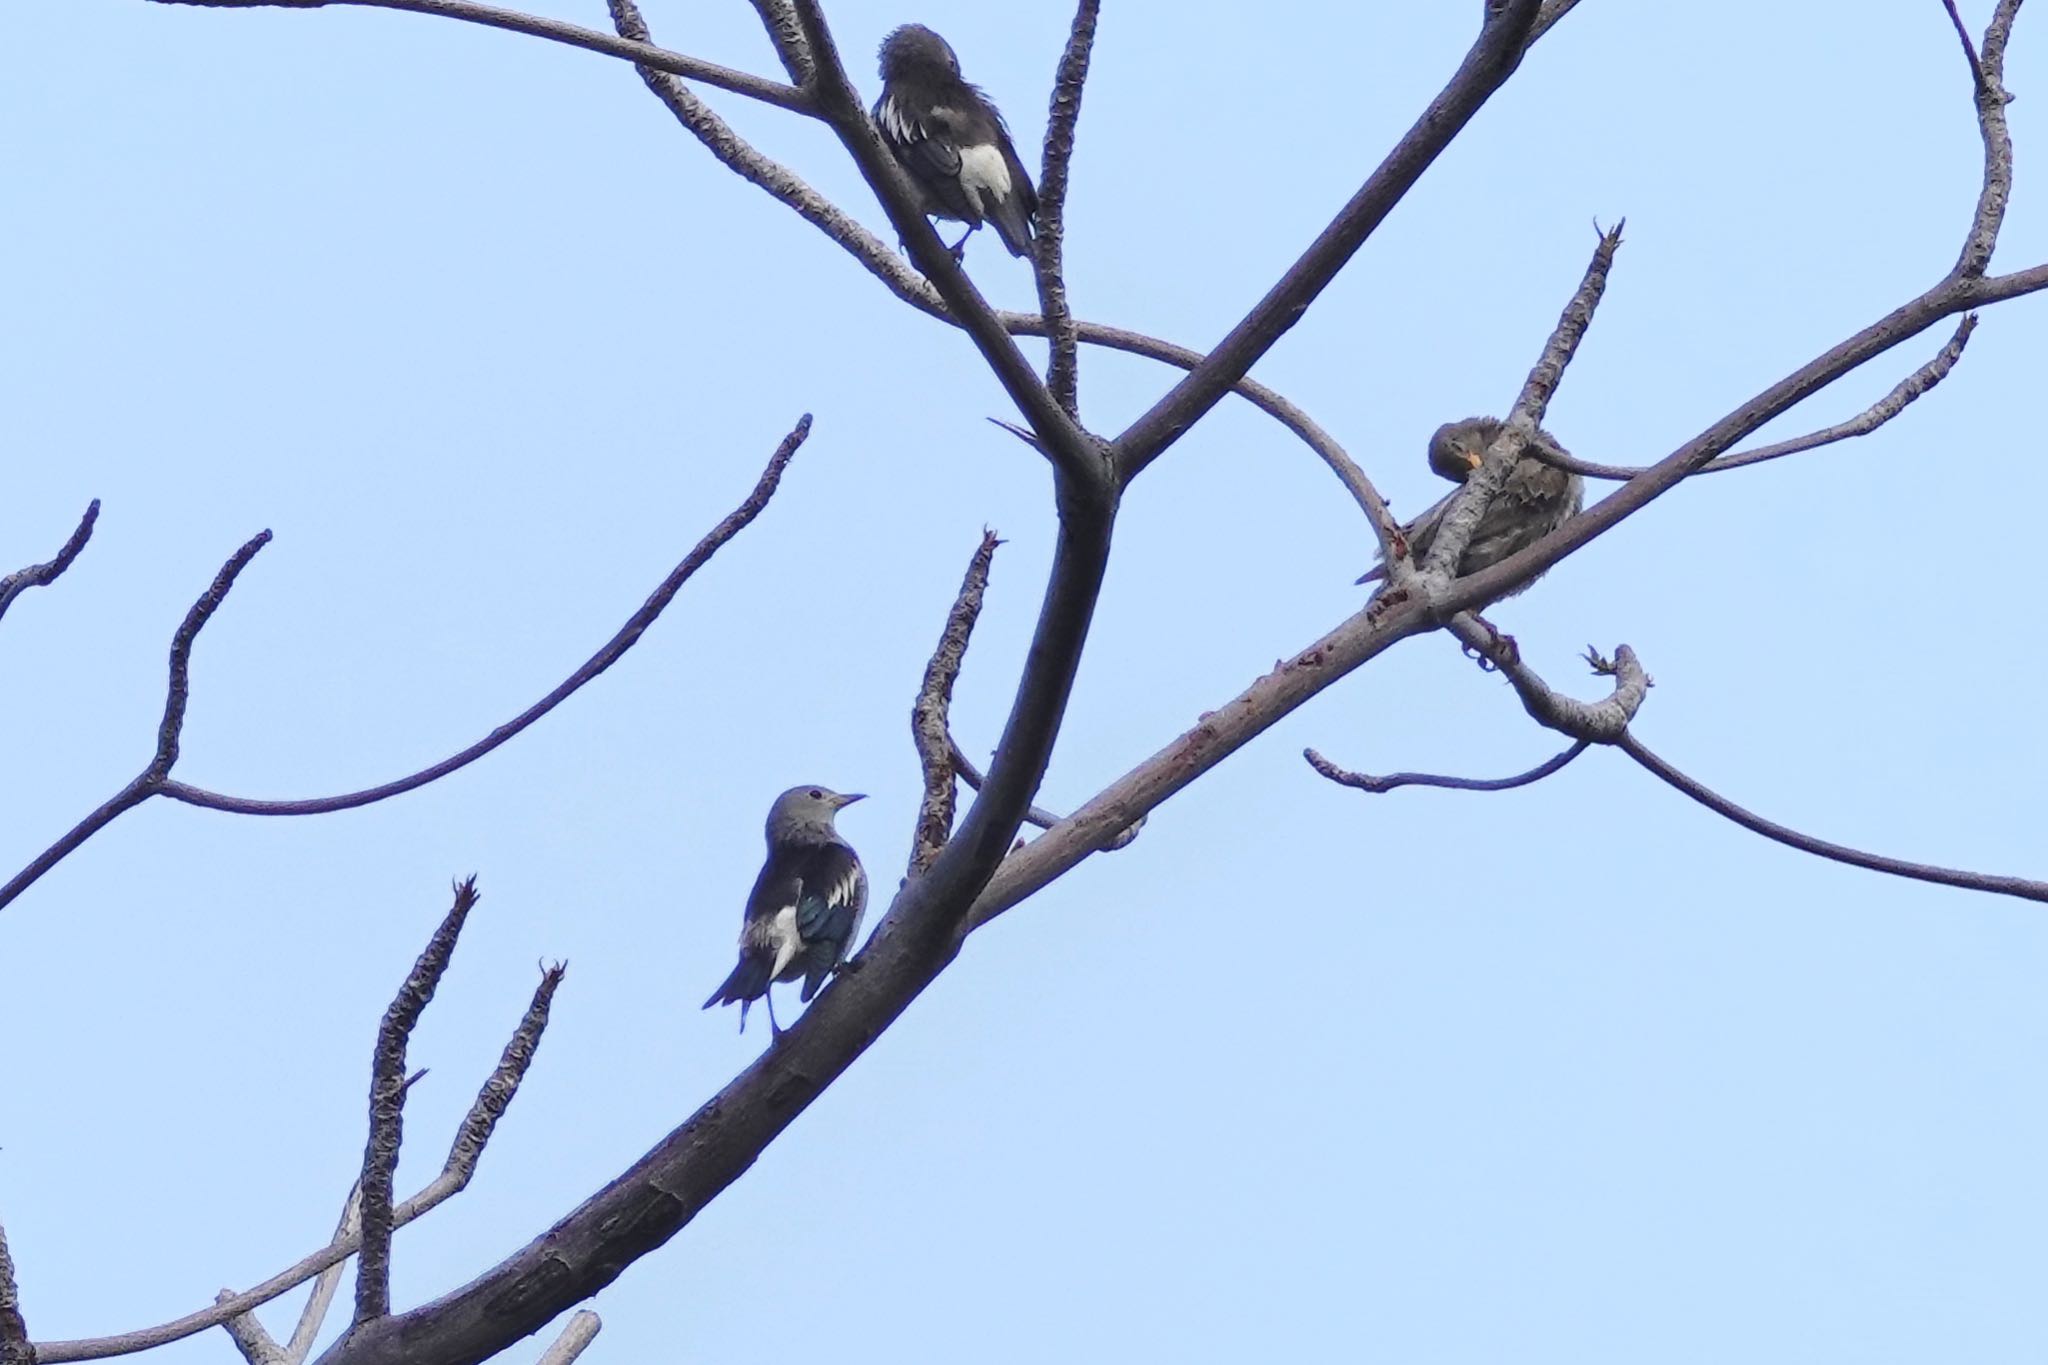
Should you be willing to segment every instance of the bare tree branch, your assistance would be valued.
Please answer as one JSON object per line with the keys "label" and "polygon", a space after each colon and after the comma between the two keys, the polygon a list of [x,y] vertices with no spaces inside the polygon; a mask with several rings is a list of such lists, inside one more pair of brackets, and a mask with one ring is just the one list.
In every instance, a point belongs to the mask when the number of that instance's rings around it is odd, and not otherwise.
{"label": "bare tree branch", "polygon": [[0,1227],[0,1365],[38,1365],[37,1349],[29,1340],[24,1318],[19,1305],[17,1277],[6,1238],[4,1227]]}
{"label": "bare tree branch", "polygon": [[744,501],[702,538],[610,640],[571,675],[539,701],[466,748],[422,770],[370,788],[328,797],[266,800],[230,796],[176,781],[165,782],[162,795],[188,804],[240,814],[291,816],[321,814],[370,804],[414,790],[469,765],[523,731],[617,662],[640,638],[695,573],[765,509],[789,463],[811,430],[811,416],[806,413],[778,446],[756,484]]}
{"label": "bare tree branch", "polygon": [[468,0],[157,0],[161,3],[223,8],[320,8],[331,4],[390,9],[446,17],[537,37],[636,63],[800,113],[812,112],[809,97],[799,88],[656,47],[642,41],[624,40],[600,31]]}
{"label": "bare tree branch", "polygon": [[1632,734],[1624,733],[1615,743],[1618,748],[1663,781],[1700,804],[1751,831],[1792,848],[1830,860],[1894,876],[1958,888],[2048,903],[2048,883],[2017,877],[1976,873],[1908,862],[1850,848],[1798,832],[1750,812],[1684,774],[1645,747]]}
{"label": "bare tree branch", "polygon": [[1037,287],[1051,347],[1046,384],[1056,403],[1071,416],[1078,416],[1076,336],[1063,271],[1064,213],[1076,128],[1100,10],[1100,0],[1079,0],[1068,40],[1055,79],[1044,143],[1035,254]]}
{"label": "bare tree branch", "polygon": [[120,814],[158,793],[167,783],[169,773],[177,758],[183,722],[189,697],[190,654],[197,635],[223,601],[238,575],[272,536],[267,529],[246,543],[227,561],[205,593],[194,604],[175,633],[171,645],[166,703],[155,753],[144,771],[37,857],[0,890],[0,909],[8,905],[46,872]]}
{"label": "bare tree branch", "polygon": [[1525,42],[1525,51],[1539,40],[1558,22],[1576,7],[1580,0],[1545,0]]}
{"label": "bare tree branch", "polygon": [[[285,1350],[270,1335],[252,1312],[228,1319],[222,1326],[249,1365],[288,1365]],[[226,1303],[234,1298],[234,1290],[223,1288],[216,1297],[216,1303]]]}
{"label": "bare tree branch", "polygon": [[[1793,439],[1716,458],[1695,471],[1692,477],[1747,466],[1811,450],[1873,432],[1897,416],[1943,380],[1955,366],[1978,322],[1977,313],[1965,314],[1956,331],[1934,358],[1904,379],[1882,398],[1849,420]],[[1553,446],[1534,444],[1529,450],[1552,465],[1589,477],[1626,481],[1647,472],[1648,467],[1604,465],[1581,460]]]}
{"label": "bare tree branch", "polygon": [[1478,38],[1454,76],[1342,210],[1301,257],[1202,362],[1112,443],[1123,477],[1128,482],[1216,404],[1295,323],[1449,143],[1514,71],[1539,8],[1538,0],[1511,0],[1489,13]]}
{"label": "bare tree branch", "polygon": [[1590,704],[1554,691],[1523,661],[1513,642],[1470,612],[1461,612],[1448,623],[1448,629],[1469,648],[1487,658],[1511,683],[1529,714],[1543,725],[1573,738],[1611,744],[1625,734],[1652,684],[1632,649],[1622,643],[1611,662],[1589,647],[1585,657],[1595,674],[1615,679],[1610,698]]}
{"label": "bare tree branch", "polygon": [[[510,1103],[531,1062],[547,1020],[549,1004],[566,968],[559,964],[543,969],[542,981],[493,1074],[484,1083],[456,1135],[440,1175],[392,1211],[392,1228],[404,1227],[467,1188],[486,1142]],[[350,1197],[357,1214],[346,1214],[331,1243],[253,1288],[213,1306],[157,1326],[114,1336],[42,1343],[38,1348],[44,1365],[119,1356],[149,1350],[218,1326],[265,1304],[317,1275],[323,1280],[361,1247],[359,1185]],[[310,1301],[292,1340],[309,1348],[320,1316]],[[417,1073],[405,1081],[408,1087],[425,1073]],[[307,1318],[317,1319],[309,1330]]]}
{"label": "bare tree branch", "polygon": [[[977,791],[981,789],[985,779],[980,769],[963,751],[954,737],[949,734],[947,740],[950,759],[956,775],[971,788]],[[1027,808],[1025,823],[1047,830],[1057,827],[1065,818],[1034,804]],[[1145,820],[1141,817],[1136,823],[1119,833],[1102,851],[1112,851],[1123,848],[1133,841],[1142,830]]]}
{"label": "bare tree branch", "polygon": [[1303,757],[1317,773],[1337,784],[1376,794],[1382,794],[1406,786],[1426,786],[1464,791],[1489,792],[1509,790],[1533,784],[1561,770],[1591,747],[1593,740],[1579,739],[1564,750],[1525,772],[1499,779],[1476,779],[1416,772],[1399,772],[1381,777],[1341,768],[1314,748],[1303,749]]}
{"label": "bare tree branch", "polygon": [[1971,62],[1984,160],[1980,192],[1968,235],[1951,274],[1959,280],[1983,277],[1994,251],[2010,196],[2013,170],[2013,151],[2005,108],[2011,98],[2003,84],[2004,52],[2021,0],[2000,0],[1984,34],[1981,59]]}
{"label": "bare tree branch", "polygon": [[1549,403],[1587,330],[1601,299],[1625,225],[1625,219],[1601,234],[1582,280],[1561,315],[1512,408],[1479,466],[1456,493],[1440,523],[1422,571],[1441,585],[1452,578],[1482,518],[1527,448],[1541,444],[1533,438]]}
{"label": "bare tree branch", "polygon": [[82,551],[90,538],[100,511],[100,501],[94,498],[84,513],[79,524],[54,558],[44,563],[32,565],[0,577],[0,616],[3,616],[16,597],[31,587],[48,586],[65,572]]}
{"label": "bare tree branch", "polygon": [[571,1365],[593,1341],[601,1329],[603,1323],[596,1313],[586,1310],[579,1310],[573,1315],[561,1334],[540,1358],[536,1365]]}
{"label": "bare tree branch", "polygon": [[402,1112],[407,1085],[405,1063],[409,1039],[446,970],[466,919],[479,899],[474,875],[456,885],[451,906],[384,1014],[375,1048],[369,1102],[369,1131],[359,1183],[362,1238],[358,1266],[354,1322],[357,1327],[390,1314],[390,1258],[393,1229],[393,1183],[402,1137]]}
{"label": "bare tree branch", "polygon": [[[343,1263],[338,1262],[319,1273],[289,1341],[284,1348],[286,1365],[302,1365],[308,1357],[340,1283]],[[352,1186],[334,1233],[335,1241],[360,1235],[361,1188],[359,1183]]]}
{"label": "bare tree branch", "polygon": [[882,141],[843,64],[817,0],[790,0],[816,71],[813,87],[821,114],[833,128],[882,205],[917,266],[937,289],[955,320],[972,339],[983,358],[1064,476],[1104,496],[1113,474],[1105,448],[1056,403],[995,314],[935,233],[921,207],[921,197]]}
{"label": "bare tree branch", "polygon": [[955,813],[956,777],[951,760],[949,713],[952,694],[981,606],[995,549],[1003,542],[991,531],[984,530],[979,546],[973,554],[937,646],[927,666],[912,712],[912,731],[923,774],[924,792],[914,833],[908,876],[923,874],[950,837]]}
{"label": "bare tree branch", "polygon": [[1989,95],[1991,91],[1972,38],[1958,10],[1955,0],[1942,0],[1960,42],[1980,97]]}
{"label": "bare tree branch", "polygon": [[813,78],[814,68],[803,42],[801,27],[788,0],[750,0],[770,37],[771,43],[792,82],[799,87],[807,87]]}

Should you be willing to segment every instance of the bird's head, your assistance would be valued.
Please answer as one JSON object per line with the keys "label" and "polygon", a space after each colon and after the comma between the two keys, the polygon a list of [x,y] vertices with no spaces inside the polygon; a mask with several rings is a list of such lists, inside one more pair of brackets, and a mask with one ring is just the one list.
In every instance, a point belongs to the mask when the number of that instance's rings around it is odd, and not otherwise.
{"label": "bird's head", "polygon": [[1502,423],[1493,418],[1469,418],[1440,426],[1430,439],[1428,452],[1430,469],[1440,477],[1462,484],[1478,469],[1489,446],[1500,431]]}
{"label": "bird's head", "polygon": [[772,843],[809,834],[832,834],[834,817],[841,809],[864,798],[863,794],[842,794],[822,786],[811,785],[792,788],[782,793],[772,805],[766,824],[767,839]]}
{"label": "bird's head", "polygon": [[880,74],[885,82],[910,77],[960,77],[960,66],[957,57],[947,42],[930,28],[917,24],[906,24],[887,34],[879,50]]}

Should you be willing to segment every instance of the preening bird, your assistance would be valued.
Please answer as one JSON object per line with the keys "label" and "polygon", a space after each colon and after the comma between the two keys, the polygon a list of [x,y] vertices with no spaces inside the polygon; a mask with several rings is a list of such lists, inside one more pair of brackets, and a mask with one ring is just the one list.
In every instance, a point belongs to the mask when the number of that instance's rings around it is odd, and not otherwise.
{"label": "preening bird", "polygon": [[782,1032],[773,1012],[771,984],[804,979],[799,999],[809,1002],[830,973],[846,959],[858,934],[867,897],[867,880],[859,858],[833,827],[836,813],[864,796],[841,794],[820,786],[800,786],[781,793],[772,805],[766,823],[767,856],[745,907],[737,966],[702,1008],[738,1002],[742,1033],[751,1001],[766,997],[773,1032]]}
{"label": "preening bird", "polygon": [[[1521,455],[1479,522],[1453,576],[1474,574],[1529,546],[1581,511],[1584,485],[1581,477],[1530,454]],[[1428,454],[1432,472],[1461,485],[1478,469],[1489,446],[1500,433],[1503,423],[1493,418],[1474,417],[1440,426],[1430,439]],[[1413,558],[1419,562],[1428,555],[1440,524],[1455,495],[1453,491],[1402,528]],[[1549,433],[1538,428],[1533,441],[1561,454],[1564,449]],[[1385,577],[1383,563],[1356,580],[1362,584]],[[1513,596],[1528,587],[1526,583],[1503,596]]]}
{"label": "preening bird", "polygon": [[921,209],[928,215],[969,224],[967,231],[950,249],[958,259],[971,233],[990,220],[1013,256],[1030,256],[1038,207],[1036,191],[1015,150],[1000,113],[979,88],[962,79],[958,59],[944,39],[926,26],[910,24],[897,27],[883,41],[879,53],[883,89],[872,116],[882,138],[922,195]]}

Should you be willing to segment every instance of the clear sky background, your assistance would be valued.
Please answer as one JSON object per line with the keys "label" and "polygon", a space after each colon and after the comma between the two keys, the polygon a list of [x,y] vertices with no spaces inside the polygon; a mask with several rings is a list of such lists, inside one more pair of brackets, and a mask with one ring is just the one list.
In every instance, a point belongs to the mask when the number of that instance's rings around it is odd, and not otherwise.
{"label": "clear sky background", "polygon": [[[0,570],[48,557],[95,495],[106,509],[86,556],[0,621],[0,875],[14,870],[135,773],[152,748],[170,632],[229,552],[261,527],[277,532],[199,643],[181,777],[248,796],[325,795],[411,772],[503,722],[570,672],[741,495],[800,412],[817,426],[769,512],[698,577],[626,661],[505,750],[430,789],[356,813],[269,822],[156,803],[129,814],[0,915],[0,1204],[36,1337],[106,1334],[180,1315],[321,1245],[359,1161],[374,1025],[464,872],[485,896],[418,1037],[401,1187],[425,1181],[533,987],[539,957],[571,963],[541,1055],[468,1194],[398,1237],[394,1296],[407,1307],[464,1282],[564,1213],[683,1119],[766,1042],[697,1005],[725,974],[772,794],[806,780],[874,794],[844,819],[885,903],[905,859],[918,782],[906,721],[919,674],[983,524],[1006,536],[955,714],[970,754],[993,745],[1038,602],[1054,530],[1043,462],[981,419],[1009,409],[964,337],[909,310],[795,216],[716,166],[619,61],[446,21],[371,10],[223,12],[114,0],[14,4],[0,72],[6,326],[0,328]],[[1505,687],[1439,636],[1398,646],[1163,808],[1131,849],[1094,860],[991,929],[731,1191],[595,1302],[607,1325],[587,1360],[1915,1362],[2048,1358],[2048,920],[2037,906],[1894,881],[1794,854],[1716,820],[1613,754],[1511,795],[1340,791],[1302,765],[1307,743],[1354,767],[1505,775],[1557,749]],[[1507,408],[1606,222],[1629,218],[1620,266],[1548,424],[1583,457],[1646,462],[1937,278],[1961,245],[1981,159],[1966,72],[1938,0],[1729,0],[1703,7],[1584,0],[1257,371],[1343,439],[1405,514],[1437,497],[1423,442],[1441,420]],[[1576,652],[1630,641],[1658,680],[1637,731],[1673,761],[1760,811],[1829,837],[1927,861],[2044,875],[2039,391],[2048,299],[1992,309],[1952,379],[1876,437],[1684,488],[1495,613],[1552,681],[1595,696]],[[1068,239],[1076,310],[1198,347],[1221,336],[1341,204],[1459,60],[1478,4],[1110,3],[1080,129]],[[1267,419],[1229,402],[1137,484],[1044,804],[1068,809],[1357,607],[1372,536],[1325,468]],[[888,27],[929,21],[1003,106],[1032,166],[1069,6],[833,2],[828,9],[866,92]],[[2009,66],[2020,173],[1999,267],[2047,260],[2048,16],[2026,14]],[[741,129],[886,235],[881,215],[828,134],[785,113],[707,91]],[[764,74],[779,71],[747,5],[651,0],[658,41]],[[1163,366],[1084,352],[1083,415],[1114,432],[1175,379]],[[1940,327],[1770,429],[1788,435],[1852,414],[1936,351]],[[1030,273],[982,234],[967,265],[997,303],[1028,305]],[[218,1331],[162,1353],[166,1363],[233,1359]]]}

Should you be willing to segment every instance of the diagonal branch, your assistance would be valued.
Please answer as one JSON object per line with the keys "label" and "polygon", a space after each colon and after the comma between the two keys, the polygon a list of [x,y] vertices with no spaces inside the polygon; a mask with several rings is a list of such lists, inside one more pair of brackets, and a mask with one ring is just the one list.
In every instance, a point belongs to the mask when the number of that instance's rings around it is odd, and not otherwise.
{"label": "diagonal branch", "polygon": [[[439,1176],[393,1210],[392,1228],[405,1226],[464,1190],[472,1178],[489,1137],[510,1104],[531,1063],[547,1021],[552,998],[566,968],[559,964],[545,968],[538,988],[493,1073],[486,1080],[459,1128]],[[346,1217],[329,1244],[242,1294],[167,1323],[115,1336],[41,1343],[38,1348],[44,1365],[120,1356],[148,1350],[220,1326],[267,1303],[317,1275],[323,1280],[361,1247],[360,1219]],[[292,1341],[310,1348],[312,1332],[307,1331],[305,1317],[313,1313],[310,1302]],[[359,1207],[360,1187],[350,1199]]]}
{"label": "diagonal branch", "polygon": [[405,1063],[409,1039],[446,970],[466,919],[478,899],[474,875],[456,885],[452,905],[387,1009],[380,1026],[374,1054],[369,1106],[369,1131],[359,1183],[362,1246],[359,1257],[354,1324],[358,1326],[390,1314],[390,1260],[393,1223],[393,1181],[402,1139],[402,1112],[407,1085]]}
{"label": "diagonal branch", "polygon": [[979,546],[974,552],[937,646],[927,666],[912,713],[912,731],[923,774],[924,793],[914,834],[908,876],[923,874],[951,836],[955,811],[956,775],[951,759],[949,712],[953,690],[981,607],[995,550],[1002,542],[992,531],[984,530]]}
{"label": "diagonal branch", "polygon": [[[1840,441],[1867,435],[1892,420],[1943,380],[1955,366],[1977,324],[1978,314],[1968,313],[1937,355],[1904,379],[1878,401],[1847,421],[1795,438],[1716,458],[1695,470],[1692,477],[1747,466],[1809,451]],[[1626,481],[1647,472],[1648,467],[1607,465],[1581,460],[1551,445],[1535,444],[1529,449],[1550,464],[1589,477]]]}
{"label": "diagonal branch", "polygon": [[1754,814],[1694,780],[1646,748],[1631,734],[1623,734],[1615,745],[1651,773],[1696,802],[1751,831],[1792,848],[1833,861],[1907,879],[2048,903],[2048,883],[2017,877],[1977,873],[1909,862],[1861,851],[1806,835]]}
{"label": "diagonal branch", "polygon": [[[290,1365],[283,1346],[275,1341],[254,1314],[242,1314],[227,1321],[222,1326],[248,1365]],[[232,1290],[222,1289],[216,1297],[216,1303],[223,1303],[235,1297]]]}
{"label": "diagonal branch", "polygon": [[44,874],[116,817],[163,790],[177,758],[182,728],[189,697],[190,654],[198,634],[223,601],[241,571],[272,537],[267,529],[242,546],[227,562],[189,612],[172,638],[165,709],[154,755],[139,775],[38,856],[0,890],[0,908],[4,908]]}
{"label": "diagonal branch", "polygon": [[1100,0],[1079,0],[1069,38],[1056,74],[1044,143],[1034,259],[1038,291],[1050,344],[1046,384],[1055,401],[1070,416],[1078,416],[1076,335],[1067,295],[1063,264],[1064,212],[1077,123],[1100,10]]}
{"label": "diagonal branch", "polygon": [[1985,31],[1980,58],[1971,62],[1976,108],[1984,156],[1980,191],[1968,234],[1952,273],[1959,280],[1983,277],[1994,251],[2010,196],[2013,172],[2013,150],[2005,108],[2012,98],[2003,85],[2004,53],[2021,0],[2000,0]]}
{"label": "diagonal branch", "polygon": [[580,1310],[573,1315],[564,1330],[538,1360],[537,1365],[571,1365],[593,1341],[601,1329],[603,1323],[596,1313],[586,1310]]}
{"label": "diagonal branch", "polygon": [[624,40],[594,29],[467,0],[156,0],[163,3],[222,8],[320,8],[329,5],[348,5],[398,10],[450,18],[545,39],[678,75],[798,113],[811,113],[810,99],[802,89],[654,46],[644,41]]}
{"label": "diagonal branch", "polygon": [[1452,78],[1341,211],[1281,279],[1196,367],[1113,442],[1123,479],[1130,480],[1211,409],[1295,323],[1467,123],[1513,73],[1538,12],[1538,0],[1509,0],[1497,10],[1489,10],[1479,37]]}
{"label": "diagonal branch", "polygon": [[1422,571],[1442,584],[1453,576],[1482,518],[1519,461],[1524,448],[1543,444],[1532,439],[1562,378],[1589,326],[1602,296],[1625,225],[1625,220],[1602,233],[1586,270],[1480,466],[1453,496],[1439,526]]}
{"label": "diagonal branch", "polygon": [[[338,1262],[319,1273],[289,1341],[284,1347],[285,1365],[304,1365],[340,1284],[342,1264]],[[361,1235],[361,1185],[353,1185],[334,1233],[334,1240]]]}
{"label": "diagonal branch", "polygon": [[100,500],[94,499],[89,505],[76,528],[52,560],[24,568],[0,577],[0,616],[3,616],[16,597],[30,588],[50,585],[68,569],[85,547],[91,536],[100,510]]}
{"label": "diagonal branch", "polygon": [[1303,750],[1303,757],[1317,773],[1337,784],[1376,794],[1383,794],[1405,786],[1426,786],[1464,791],[1489,792],[1509,790],[1533,784],[1561,770],[1586,751],[1594,742],[1589,739],[1578,739],[1564,750],[1525,772],[1499,779],[1476,779],[1416,772],[1401,772],[1379,776],[1352,771],[1338,766],[1314,748]]}
{"label": "diagonal branch", "polygon": [[[972,789],[980,791],[986,778],[978,767],[964,752],[957,741],[949,733],[947,740],[950,760],[957,777]],[[1044,830],[1050,830],[1058,826],[1064,818],[1034,804],[1028,808],[1024,819],[1026,823]],[[1145,820],[1141,817],[1136,823],[1119,833],[1102,851],[1113,851],[1123,848],[1133,841],[1142,830]]]}
{"label": "diagonal branch", "polygon": [[1980,96],[1986,96],[1991,92],[1973,40],[1958,10],[1955,0],[1942,0],[1959,40]]}
{"label": "diagonal branch", "polygon": [[4,1227],[0,1227],[0,1365],[37,1365],[37,1351],[29,1340],[23,1316],[19,1306],[17,1277],[7,1242]]}
{"label": "diagonal branch", "polygon": [[367,805],[425,786],[474,762],[523,731],[612,666],[633,647],[691,577],[766,508],[790,462],[811,431],[811,416],[806,413],[777,447],[757,483],[742,503],[705,535],[606,644],[546,696],[475,743],[422,770],[367,789],[326,797],[266,800],[230,796],[176,781],[165,782],[162,795],[188,804],[240,814],[291,816],[320,814]]}

